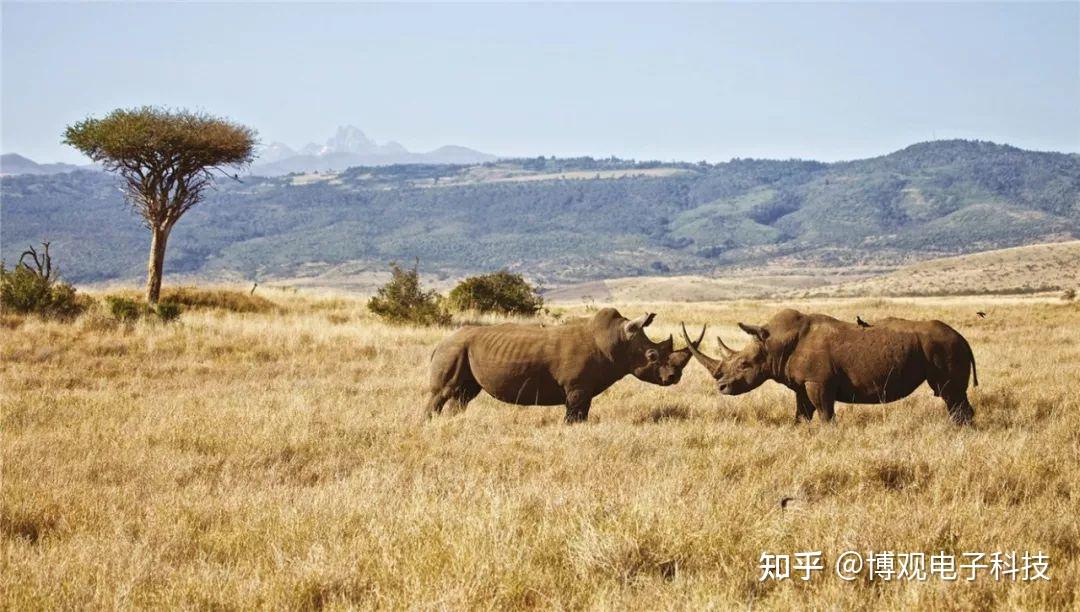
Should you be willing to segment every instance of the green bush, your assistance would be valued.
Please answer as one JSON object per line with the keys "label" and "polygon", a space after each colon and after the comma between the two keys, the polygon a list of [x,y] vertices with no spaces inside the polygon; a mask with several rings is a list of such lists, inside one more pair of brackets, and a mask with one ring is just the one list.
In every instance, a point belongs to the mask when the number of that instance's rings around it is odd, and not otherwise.
{"label": "green bush", "polygon": [[155,316],[163,322],[170,322],[176,320],[183,311],[182,305],[172,302],[160,302],[156,307],[152,307],[139,300],[114,295],[110,295],[105,298],[110,314],[118,321],[125,323],[131,323],[150,316]]}
{"label": "green bush", "polygon": [[106,296],[105,300],[108,306],[110,312],[115,319],[122,322],[134,322],[151,312],[150,308],[141,302],[136,300],[119,296]]}
{"label": "green bush", "polygon": [[176,320],[184,310],[179,303],[171,302],[161,302],[157,305],[156,312],[157,316],[164,322],[170,322]]}
{"label": "green bush", "polygon": [[474,310],[480,312],[489,312],[533,316],[543,307],[543,300],[535,288],[529,285],[521,275],[502,270],[498,272],[466,278],[449,293],[449,301],[452,307],[458,310]]}
{"label": "green bush", "polygon": [[369,300],[368,307],[371,312],[390,322],[424,325],[445,325],[450,323],[451,318],[443,303],[443,299],[435,290],[421,291],[417,266],[410,269],[403,269],[395,263],[391,263],[392,278],[383,287],[379,288],[376,295]]}
{"label": "green bush", "polygon": [[[0,310],[21,314],[35,314],[48,317],[63,318],[72,318],[82,313],[92,301],[90,298],[76,295],[76,290],[69,284],[57,280],[58,271],[54,274],[48,249],[48,243],[44,243],[44,253],[40,256],[32,247],[24,253],[14,270],[10,271],[0,261]],[[32,256],[34,268],[23,261],[28,255]]]}

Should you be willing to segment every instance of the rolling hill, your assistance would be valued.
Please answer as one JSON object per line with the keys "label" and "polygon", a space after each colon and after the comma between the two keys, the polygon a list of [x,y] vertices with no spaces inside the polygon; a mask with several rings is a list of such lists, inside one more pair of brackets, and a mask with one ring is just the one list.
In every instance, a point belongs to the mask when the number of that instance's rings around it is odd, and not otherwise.
{"label": "rolling hill", "polygon": [[77,170],[79,166],[63,163],[52,163],[42,164],[21,155],[12,153],[0,155],[0,175],[12,175],[29,174],[40,175],[70,172]]}
{"label": "rolling hill", "polygon": [[1024,246],[927,261],[905,266],[887,274],[845,282],[808,293],[819,296],[852,296],[867,295],[890,296],[939,296],[973,294],[1023,294],[1071,289],[1080,290],[1080,240],[1058,243]]}
{"label": "rolling hill", "polygon": [[[420,260],[423,273],[443,278],[506,267],[549,287],[616,277],[706,275],[735,270],[789,269],[886,270],[928,259],[1080,237],[1080,155],[1028,151],[984,141],[940,141],[921,143],[881,157],[840,163],[738,159],[718,164],[635,162],[620,160],[533,158],[464,165],[405,165],[351,168],[343,172],[272,177],[244,177],[242,182],[226,181],[178,224],[169,245],[165,272],[206,278],[260,280],[303,278],[329,284],[386,270],[386,262]],[[75,172],[45,176],[17,176],[0,178],[2,257],[10,263],[27,244],[51,239],[57,260],[68,279],[80,282],[132,278],[143,274],[149,236],[124,204],[115,179],[99,172]]]}
{"label": "rolling hill", "polygon": [[974,295],[1025,295],[1050,292],[1056,296],[1064,289],[1080,290],[1080,241],[1075,241],[1024,246],[928,260],[906,265],[894,270],[861,267],[828,269],[775,267],[731,269],[714,276],[679,276],[615,278],[562,286],[547,292],[544,298],[552,302],[586,302],[599,301],[636,302],[665,301],[692,302],[740,299],[829,298],[838,297],[896,297]]}

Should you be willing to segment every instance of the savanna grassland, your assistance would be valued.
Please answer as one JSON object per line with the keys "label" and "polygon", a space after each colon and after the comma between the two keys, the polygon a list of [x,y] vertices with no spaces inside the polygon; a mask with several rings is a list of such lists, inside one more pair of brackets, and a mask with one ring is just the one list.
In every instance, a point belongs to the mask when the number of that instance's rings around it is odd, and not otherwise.
{"label": "savanna grassland", "polygon": [[[649,334],[660,340],[684,320],[694,328],[706,322],[731,345],[744,343],[735,321],[762,322],[781,305],[868,320],[885,315],[945,319],[965,335],[975,350],[981,386],[972,392],[976,425],[958,429],[926,387],[904,401],[882,406],[839,406],[835,424],[795,425],[793,395],[772,383],[741,398],[719,397],[701,366],[692,362],[679,386],[661,389],[627,378],[596,399],[588,424],[566,426],[561,408],[513,408],[481,395],[464,414],[422,424],[417,419],[429,354],[448,329],[386,326],[371,317],[359,299],[265,291],[273,304],[244,313],[214,307],[188,310],[174,323],[119,324],[95,311],[70,324],[5,315],[1,332],[2,460],[0,607],[8,609],[181,607],[212,609],[287,608],[684,608],[1075,609],[1080,603],[1080,306],[1053,300],[986,298],[617,304],[624,314],[660,313]],[[974,582],[842,582],[831,569],[837,554],[846,551],[1042,551],[1050,557],[1050,581],[997,583],[984,573]],[[809,581],[759,582],[760,555],[823,550],[827,569]],[[583,305],[552,308],[563,315],[587,314]],[[706,349],[717,352],[712,330]]]}

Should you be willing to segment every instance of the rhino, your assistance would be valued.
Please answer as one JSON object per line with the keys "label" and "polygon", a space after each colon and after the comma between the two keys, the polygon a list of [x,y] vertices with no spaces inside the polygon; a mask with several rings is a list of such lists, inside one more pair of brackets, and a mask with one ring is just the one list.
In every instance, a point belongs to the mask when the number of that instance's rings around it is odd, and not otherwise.
{"label": "rhino", "polygon": [[[572,423],[587,420],[592,399],[619,380],[631,374],[640,380],[662,386],[674,385],[680,380],[683,368],[692,360],[689,347],[674,351],[672,336],[660,343],[652,342],[644,332],[657,315],[649,313],[630,321],[613,308],[604,308],[591,317],[552,327],[510,323],[501,325],[462,328],[446,338],[435,348],[430,361],[429,395],[423,413],[425,419],[442,412],[445,404],[451,414],[459,412],[483,390],[500,401],[518,405],[566,405],[565,422]],[[704,331],[694,347],[702,341]]]}
{"label": "rhino", "polygon": [[863,404],[892,402],[908,396],[925,381],[944,402],[948,413],[957,424],[968,424],[975,413],[967,397],[969,375],[978,386],[974,355],[969,344],[962,335],[943,322],[888,318],[874,321],[870,327],[862,327],[822,314],[806,314],[785,308],[763,325],[738,324],[753,340],[741,350],[734,351],[717,338],[724,357],[717,360],[702,353],[697,345],[688,347],[698,362],[705,366],[715,380],[719,393],[739,396],[772,379],[796,392],[796,420],[811,420],[815,411],[820,411],[824,420],[832,421],[835,402]]}

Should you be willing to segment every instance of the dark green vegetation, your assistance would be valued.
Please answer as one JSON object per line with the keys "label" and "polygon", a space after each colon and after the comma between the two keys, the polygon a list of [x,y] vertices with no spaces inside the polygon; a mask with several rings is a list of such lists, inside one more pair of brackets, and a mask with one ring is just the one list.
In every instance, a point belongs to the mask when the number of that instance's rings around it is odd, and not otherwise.
{"label": "dark green vegetation", "polygon": [[391,263],[391,279],[383,286],[378,289],[376,295],[369,300],[367,306],[372,313],[391,323],[421,325],[445,325],[450,323],[451,317],[445,306],[443,297],[435,290],[421,290],[417,265],[410,269],[404,269],[395,263]]}
{"label": "dark green vegetation", "polygon": [[[1029,151],[985,142],[943,141],[919,144],[880,158],[829,164],[807,161],[734,160],[723,164],[667,164],[585,159],[526,159],[471,166],[398,166],[352,169],[335,176],[244,178],[242,183],[221,182],[171,235],[167,272],[250,280],[311,275],[332,271],[385,270],[385,261],[421,258],[427,270],[447,276],[506,268],[548,285],[581,280],[622,276],[709,272],[724,266],[789,261],[835,266],[888,264],[1080,236],[1080,156]],[[124,210],[117,180],[102,174],[77,172],[50,176],[21,176],[3,178],[3,256],[11,260],[14,246],[49,238],[70,263],[65,272],[75,282],[134,277],[144,268],[148,239],[137,217]]]}
{"label": "dark green vegetation", "polygon": [[469,310],[486,313],[491,312],[509,315],[534,316],[543,306],[543,299],[535,288],[529,285],[521,275],[502,270],[498,272],[470,277],[463,280],[448,294],[448,301],[453,308],[464,311]]}
{"label": "dark green vegetation", "polygon": [[277,306],[266,298],[249,293],[224,289],[204,288],[183,286],[164,289],[156,306],[150,305],[141,300],[135,298],[133,294],[114,294],[104,296],[105,303],[112,317],[121,322],[131,322],[153,315],[166,322],[174,320],[182,313],[189,310],[217,310],[245,314],[262,314],[278,312]]}
{"label": "dark green vegetation", "polygon": [[3,313],[30,314],[56,318],[72,318],[84,311],[89,303],[88,299],[76,295],[76,290],[69,284],[59,280],[59,269],[53,267],[50,251],[50,243],[42,243],[43,248],[40,253],[32,246],[22,253],[13,269],[9,271],[3,262],[0,262],[0,309]]}
{"label": "dark green vegetation", "polygon": [[141,319],[155,317],[163,322],[170,322],[176,320],[183,311],[182,306],[174,302],[162,301],[154,305],[147,304],[139,300],[117,295],[109,295],[104,298],[110,314],[117,321],[124,323],[133,323]]}

